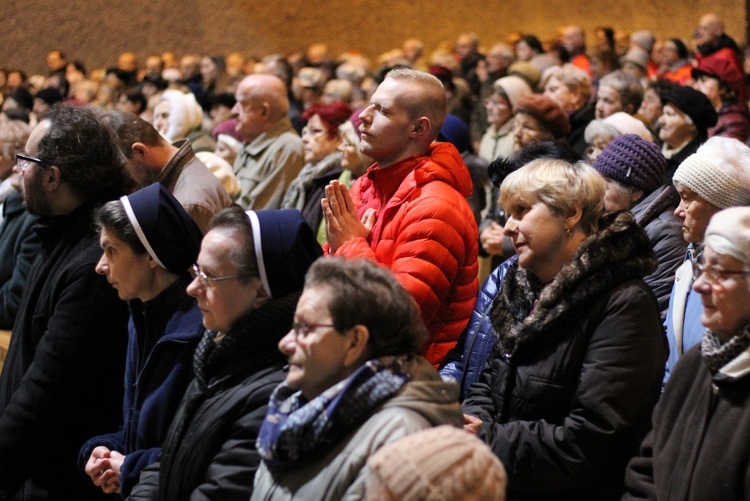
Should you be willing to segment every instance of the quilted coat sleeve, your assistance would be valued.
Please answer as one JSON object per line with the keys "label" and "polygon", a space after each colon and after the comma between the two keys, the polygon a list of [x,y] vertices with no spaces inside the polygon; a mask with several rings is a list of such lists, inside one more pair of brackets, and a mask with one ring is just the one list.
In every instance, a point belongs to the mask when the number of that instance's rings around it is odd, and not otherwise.
{"label": "quilted coat sleeve", "polygon": [[424,320],[429,324],[445,300],[451,300],[448,295],[455,283],[471,292],[466,318],[468,319],[477,289],[477,228],[468,204],[458,202],[459,194],[443,183],[436,182],[424,188],[419,196],[402,203],[399,207],[384,211],[380,216],[386,218],[382,225],[378,239],[371,244],[365,238],[353,238],[339,248],[336,255],[354,258],[366,258],[390,268],[403,287],[412,295],[421,309]]}

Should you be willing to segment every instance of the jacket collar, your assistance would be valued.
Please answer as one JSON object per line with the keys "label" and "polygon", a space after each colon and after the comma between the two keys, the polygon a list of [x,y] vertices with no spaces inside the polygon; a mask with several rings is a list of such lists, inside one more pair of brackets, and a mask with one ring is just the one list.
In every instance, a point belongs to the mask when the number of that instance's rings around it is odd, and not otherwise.
{"label": "jacket collar", "polygon": [[600,230],[582,243],[573,259],[561,269],[551,283],[542,286],[533,274],[515,265],[508,270],[501,293],[495,301],[491,315],[492,326],[500,339],[502,352],[506,355],[514,355],[518,352],[541,349],[568,331],[559,327],[584,312],[592,313],[591,308],[616,286],[628,280],[643,278],[656,268],[656,260],[645,233],[636,223],[632,215],[626,211],[602,215],[600,222]]}
{"label": "jacket collar", "polygon": [[196,156],[188,139],[182,139],[172,144],[179,149],[157,176],[156,181],[164,185],[170,192],[173,191],[179,177],[184,169]]}
{"label": "jacket collar", "polygon": [[276,141],[280,135],[286,132],[294,132],[290,119],[285,116],[274,124],[268,131],[262,133],[251,142],[249,143],[245,142],[242,146],[242,150],[240,154],[245,153],[253,157],[258,155],[270,145]]}

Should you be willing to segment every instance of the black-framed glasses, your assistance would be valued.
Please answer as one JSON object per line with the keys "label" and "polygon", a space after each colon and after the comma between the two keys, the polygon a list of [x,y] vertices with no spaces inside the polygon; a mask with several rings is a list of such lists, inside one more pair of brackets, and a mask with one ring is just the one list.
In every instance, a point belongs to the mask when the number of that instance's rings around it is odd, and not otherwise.
{"label": "black-framed glasses", "polygon": [[16,153],[16,163],[20,171],[25,171],[29,167],[30,163],[34,163],[46,168],[50,165],[43,160],[38,158],[29,156],[21,153]]}
{"label": "black-framed glasses", "polygon": [[249,276],[249,274],[241,274],[229,276],[219,277],[208,277],[201,269],[197,263],[193,264],[189,271],[191,276],[193,279],[198,278],[200,285],[205,288],[209,288],[213,283],[218,282]]}
{"label": "black-framed glasses", "polygon": [[750,270],[725,270],[713,265],[708,265],[698,262],[692,262],[692,269],[693,281],[697,280],[701,275],[705,275],[705,279],[708,284],[712,286],[719,285],[721,280],[728,278],[729,276],[744,275],[750,275]]}
{"label": "black-framed glasses", "polygon": [[336,327],[332,324],[314,323],[300,322],[292,322],[292,329],[295,334],[295,342],[301,335],[304,339],[310,332],[322,327],[332,328]]}

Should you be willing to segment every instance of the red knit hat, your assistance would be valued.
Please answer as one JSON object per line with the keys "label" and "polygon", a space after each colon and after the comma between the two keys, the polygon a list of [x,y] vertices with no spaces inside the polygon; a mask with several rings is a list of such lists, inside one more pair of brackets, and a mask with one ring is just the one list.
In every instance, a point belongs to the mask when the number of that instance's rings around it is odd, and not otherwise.
{"label": "red knit hat", "polygon": [[541,127],[548,131],[557,139],[563,138],[569,135],[571,129],[569,121],[566,115],[557,102],[546,96],[542,95],[531,95],[521,98],[518,102],[516,109],[516,113],[523,113],[536,119]]}

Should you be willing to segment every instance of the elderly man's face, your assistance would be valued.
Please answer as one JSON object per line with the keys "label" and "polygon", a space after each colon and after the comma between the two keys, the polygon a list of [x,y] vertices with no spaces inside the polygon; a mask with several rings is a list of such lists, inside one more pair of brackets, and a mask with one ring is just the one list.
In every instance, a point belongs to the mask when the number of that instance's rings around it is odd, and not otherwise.
{"label": "elderly man's face", "polygon": [[236,103],[232,109],[232,115],[237,117],[237,124],[235,129],[242,137],[244,141],[251,142],[256,138],[264,131],[265,121],[263,118],[263,108],[264,104],[257,98],[253,96],[255,83],[244,81],[238,86],[236,94]]}
{"label": "elderly man's face", "polygon": [[700,294],[703,305],[703,311],[700,322],[724,342],[728,341],[742,329],[750,323],[750,311],[747,307],[750,302],[750,275],[741,272],[746,271],[745,266],[742,262],[729,255],[716,253],[711,247],[707,245],[702,256],[704,271],[698,279],[693,283],[693,289]]}
{"label": "elderly man's face", "polygon": [[700,19],[698,28],[696,30],[694,37],[698,45],[701,45],[713,42],[719,39],[723,33],[722,24],[720,19],[714,15],[710,14],[707,14]]}
{"label": "elderly man's face", "polygon": [[312,399],[348,376],[347,348],[351,341],[351,331],[339,332],[332,327],[333,322],[328,306],[331,293],[328,287],[321,286],[317,287],[306,287],[298,302],[294,318],[299,333],[293,329],[279,342],[279,350],[288,357],[289,371],[285,381],[291,388],[300,390],[307,399]]}
{"label": "elderly man's face", "polygon": [[699,243],[703,241],[707,227],[711,217],[720,210],[699,196],[691,189],[678,183],[674,184],[680,196],[680,203],[674,212],[675,216],[681,221],[681,227],[685,241],[689,243]]}

